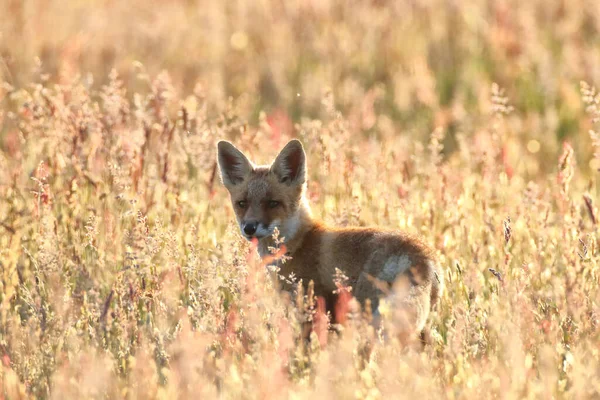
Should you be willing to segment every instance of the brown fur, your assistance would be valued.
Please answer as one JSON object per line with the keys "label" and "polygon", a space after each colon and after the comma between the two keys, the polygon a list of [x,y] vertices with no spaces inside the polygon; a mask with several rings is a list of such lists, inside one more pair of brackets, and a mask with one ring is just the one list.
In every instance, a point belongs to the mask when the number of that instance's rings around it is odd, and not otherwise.
{"label": "brown fur", "polygon": [[[291,260],[280,265],[280,274],[287,277],[292,274],[305,283],[314,282],[315,295],[325,298],[328,310],[333,312],[336,298],[333,292],[337,289],[334,280],[336,267],[348,277],[354,295],[363,306],[369,298],[376,313],[381,297],[386,297],[394,309],[393,320],[400,325],[400,335],[415,337],[423,331],[430,310],[439,298],[442,288],[441,276],[438,272],[433,251],[418,238],[400,232],[378,228],[342,228],[328,227],[312,218],[305,196],[306,180],[305,155],[301,143],[293,140],[285,147],[272,165],[255,167],[240,152],[227,142],[219,142],[219,163],[224,184],[229,190],[233,206],[241,229],[246,221],[258,221],[262,232],[270,232],[270,227],[277,226],[285,240],[285,245]],[[268,255],[268,247],[273,245],[273,237],[265,234],[259,241],[259,253],[263,256]],[[284,281],[281,287],[290,292],[294,287]],[[237,205],[244,200],[244,208]],[[279,204],[274,208],[272,201]]]}

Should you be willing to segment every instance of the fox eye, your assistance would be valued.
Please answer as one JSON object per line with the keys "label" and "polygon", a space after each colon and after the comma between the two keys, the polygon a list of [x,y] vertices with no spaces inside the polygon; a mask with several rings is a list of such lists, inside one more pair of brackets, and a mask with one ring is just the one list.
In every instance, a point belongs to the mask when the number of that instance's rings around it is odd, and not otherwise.
{"label": "fox eye", "polygon": [[269,201],[268,202],[268,207],[272,209],[277,207],[281,204],[280,203],[279,201],[271,200]]}
{"label": "fox eye", "polygon": [[240,208],[245,209],[247,206],[247,201],[243,200],[241,200],[237,202],[237,204]]}

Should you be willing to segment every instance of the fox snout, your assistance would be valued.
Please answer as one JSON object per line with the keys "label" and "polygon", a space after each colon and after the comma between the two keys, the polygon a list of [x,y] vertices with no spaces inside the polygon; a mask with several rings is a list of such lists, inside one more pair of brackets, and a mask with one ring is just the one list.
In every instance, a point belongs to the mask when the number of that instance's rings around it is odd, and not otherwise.
{"label": "fox snout", "polygon": [[258,228],[258,222],[254,221],[247,221],[242,224],[242,229],[246,235],[251,236],[255,234],[256,232],[256,228]]}
{"label": "fox snout", "polygon": [[249,240],[253,238],[261,239],[267,236],[269,236],[273,234],[271,227],[257,220],[245,220],[240,222],[240,229],[244,237]]}
{"label": "fox snout", "polygon": [[256,221],[247,221],[242,224],[242,229],[244,233],[248,236],[251,236],[255,234],[258,227],[258,222]]}

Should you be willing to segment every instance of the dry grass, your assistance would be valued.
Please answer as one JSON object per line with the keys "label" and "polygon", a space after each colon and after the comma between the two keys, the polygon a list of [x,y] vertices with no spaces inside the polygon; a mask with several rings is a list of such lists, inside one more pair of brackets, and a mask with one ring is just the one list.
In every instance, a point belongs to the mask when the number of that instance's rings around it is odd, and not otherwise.
{"label": "dry grass", "polygon": [[[600,97],[592,86],[600,84],[600,12],[594,1],[464,1],[420,0],[408,2],[364,1],[346,5],[334,1],[172,2],[91,0],[82,2],[0,0],[0,147],[0,398],[215,398],[598,398],[600,394],[600,238],[599,233]],[[326,333],[318,305],[301,293],[294,308],[280,298],[265,270],[239,236],[226,195],[215,174],[215,143],[228,137],[257,160],[268,161],[289,137],[301,138],[309,155],[310,193],[315,214],[332,223],[391,226],[423,235],[437,250],[444,269],[447,290],[431,320],[432,342],[422,353],[404,349],[360,318],[349,319],[341,335]],[[310,344],[301,340],[301,323],[308,318],[317,319]],[[374,349],[369,359],[363,358],[368,344]]]}

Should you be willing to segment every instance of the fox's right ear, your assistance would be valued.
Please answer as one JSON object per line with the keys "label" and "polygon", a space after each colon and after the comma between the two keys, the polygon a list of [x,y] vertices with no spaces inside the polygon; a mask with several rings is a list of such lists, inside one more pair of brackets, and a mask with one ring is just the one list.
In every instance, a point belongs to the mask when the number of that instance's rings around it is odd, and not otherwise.
{"label": "fox's right ear", "polygon": [[232,187],[244,181],[244,179],[252,172],[253,167],[250,161],[245,157],[243,153],[230,143],[226,141],[219,141],[217,146],[218,152],[218,162],[223,184],[228,188]]}

